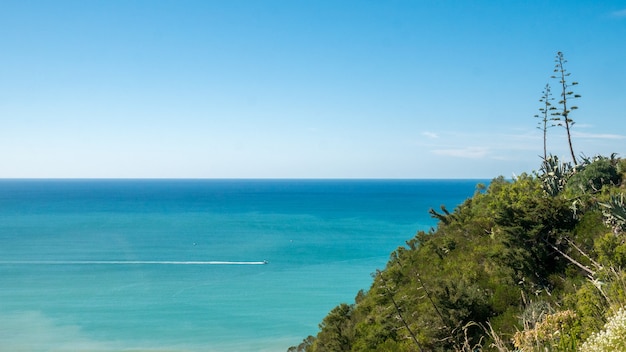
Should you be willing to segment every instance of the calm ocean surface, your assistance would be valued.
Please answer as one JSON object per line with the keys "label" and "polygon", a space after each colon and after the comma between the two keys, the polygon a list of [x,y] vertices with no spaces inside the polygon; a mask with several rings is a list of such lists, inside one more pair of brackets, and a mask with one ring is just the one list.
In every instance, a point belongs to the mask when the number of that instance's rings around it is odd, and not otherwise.
{"label": "calm ocean surface", "polygon": [[352,303],[358,290],[369,288],[371,273],[384,267],[390,253],[419,231],[435,225],[427,210],[445,204],[450,210],[473,194],[478,180],[0,180],[0,342],[2,351],[283,351],[318,331],[317,325],[331,308],[342,302]]}

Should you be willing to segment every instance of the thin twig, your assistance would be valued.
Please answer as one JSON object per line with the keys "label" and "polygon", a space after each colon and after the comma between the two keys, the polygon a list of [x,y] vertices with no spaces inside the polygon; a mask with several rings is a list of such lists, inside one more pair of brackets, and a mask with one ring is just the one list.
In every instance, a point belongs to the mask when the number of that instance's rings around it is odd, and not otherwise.
{"label": "thin twig", "polygon": [[402,315],[400,308],[393,296],[393,294],[388,287],[386,282],[381,271],[377,269],[377,274],[378,274],[383,284],[383,286],[393,304],[400,319],[409,333],[412,339],[415,343],[419,350],[419,351],[423,352],[424,351],[421,346],[415,335]]}

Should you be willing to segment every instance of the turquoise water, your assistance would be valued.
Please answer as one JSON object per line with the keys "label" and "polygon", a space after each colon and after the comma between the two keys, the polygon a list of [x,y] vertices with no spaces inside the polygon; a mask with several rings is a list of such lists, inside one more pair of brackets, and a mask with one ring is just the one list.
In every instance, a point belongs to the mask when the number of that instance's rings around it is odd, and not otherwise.
{"label": "turquoise water", "polygon": [[283,351],[318,330],[317,325],[330,309],[342,302],[351,302],[359,289],[368,289],[372,272],[385,266],[389,253],[417,233],[436,224],[427,211],[445,203],[450,209],[472,195],[478,180],[1,180],[0,189],[0,339],[4,351]]}

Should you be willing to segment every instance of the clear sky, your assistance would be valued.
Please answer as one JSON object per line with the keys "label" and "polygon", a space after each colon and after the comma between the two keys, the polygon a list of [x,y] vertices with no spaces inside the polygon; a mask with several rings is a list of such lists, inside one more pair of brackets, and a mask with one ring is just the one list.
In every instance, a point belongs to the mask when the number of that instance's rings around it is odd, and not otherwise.
{"label": "clear sky", "polygon": [[[578,81],[579,109],[571,113],[575,154],[626,154],[626,1],[449,1],[197,0],[102,0],[52,1],[0,0],[0,177],[197,178],[490,178],[517,174],[538,169],[543,151],[541,130],[537,129],[539,101],[545,83],[552,83],[555,94],[557,82],[551,79],[556,51],[564,51],[571,80]],[[554,128],[548,131],[548,150],[564,159],[570,160],[563,128]]]}

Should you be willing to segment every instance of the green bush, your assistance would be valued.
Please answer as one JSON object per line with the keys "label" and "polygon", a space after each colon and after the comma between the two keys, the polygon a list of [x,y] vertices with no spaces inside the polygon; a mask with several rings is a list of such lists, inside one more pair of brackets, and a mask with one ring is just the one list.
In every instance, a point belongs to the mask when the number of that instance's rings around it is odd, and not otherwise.
{"label": "green bush", "polygon": [[604,185],[615,185],[619,184],[620,176],[615,165],[607,158],[598,158],[598,159],[585,167],[580,171],[572,175],[567,182],[566,187],[567,193],[574,195],[599,192]]}
{"label": "green bush", "polygon": [[592,334],[581,347],[581,351],[607,352],[622,351],[626,351],[626,310],[621,307],[615,315],[611,317],[604,327],[602,331]]}

